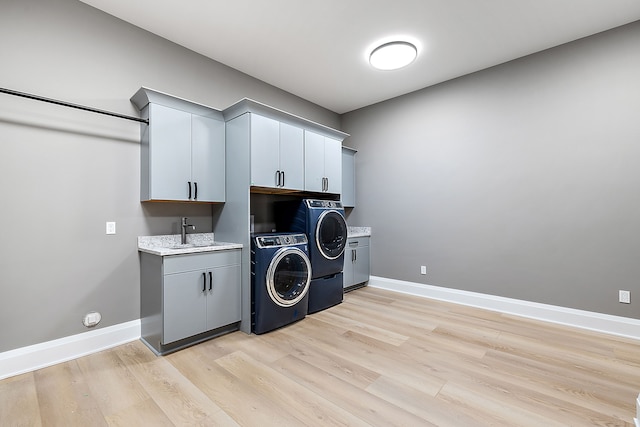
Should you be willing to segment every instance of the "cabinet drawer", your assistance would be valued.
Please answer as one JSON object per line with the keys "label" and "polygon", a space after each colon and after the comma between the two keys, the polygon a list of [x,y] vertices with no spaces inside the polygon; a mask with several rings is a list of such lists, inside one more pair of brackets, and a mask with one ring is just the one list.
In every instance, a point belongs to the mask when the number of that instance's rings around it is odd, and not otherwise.
{"label": "cabinet drawer", "polygon": [[241,264],[241,249],[233,249],[231,250],[226,250],[202,253],[185,254],[181,255],[167,256],[163,258],[164,268],[164,274],[169,274],[194,270],[198,270],[223,266]]}
{"label": "cabinet drawer", "polygon": [[355,238],[348,238],[347,241],[347,248],[355,248],[365,246],[369,246],[370,237],[359,237]]}

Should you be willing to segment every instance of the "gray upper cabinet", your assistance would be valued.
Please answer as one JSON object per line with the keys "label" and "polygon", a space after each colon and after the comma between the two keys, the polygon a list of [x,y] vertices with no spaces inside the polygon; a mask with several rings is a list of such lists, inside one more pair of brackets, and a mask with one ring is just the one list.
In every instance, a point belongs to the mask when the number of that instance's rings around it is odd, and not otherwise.
{"label": "gray upper cabinet", "polygon": [[250,118],[251,158],[251,185],[256,187],[279,188],[293,190],[304,190],[304,152],[303,129],[256,114],[251,114]]}
{"label": "gray upper cabinet", "polygon": [[212,118],[192,114],[191,175],[192,182],[196,183],[198,192],[193,195],[195,200],[205,202],[225,202],[225,126],[224,121]]}
{"label": "gray upper cabinet", "polygon": [[141,201],[180,201],[225,202],[225,126],[221,112],[142,87],[132,98],[132,102],[140,108],[141,116],[149,120],[149,125],[141,124]]}
{"label": "gray upper cabinet", "polygon": [[304,164],[305,178],[305,190],[315,192],[322,192],[336,194],[341,194],[342,188],[342,160],[341,141],[330,138],[311,131],[305,130],[304,134],[305,160]]}
{"label": "gray upper cabinet", "polygon": [[342,190],[342,168],[341,147],[342,141],[348,134],[255,101],[245,98],[223,111],[224,118],[228,123],[248,113],[249,131],[243,138],[249,140],[251,155],[251,187],[330,193],[339,195]]}
{"label": "gray upper cabinet", "polygon": [[355,158],[356,150],[346,147],[342,147],[342,189],[341,200],[344,207],[355,207],[356,196],[355,175]]}

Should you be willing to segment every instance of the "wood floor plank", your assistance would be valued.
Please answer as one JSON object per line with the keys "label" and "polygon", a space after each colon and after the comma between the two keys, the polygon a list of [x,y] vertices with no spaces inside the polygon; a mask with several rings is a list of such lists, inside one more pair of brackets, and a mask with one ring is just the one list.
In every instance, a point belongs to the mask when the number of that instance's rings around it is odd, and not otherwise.
{"label": "wood floor plank", "polygon": [[105,419],[109,426],[114,427],[149,426],[160,427],[175,427],[175,425],[166,415],[153,399],[149,398],[126,408],[115,413],[108,415]]}
{"label": "wood floor plank", "polygon": [[488,425],[499,426],[537,427],[543,426],[548,427],[567,427],[564,422],[546,418],[539,413],[520,406],[513,405],[511,401],[504,396],[497,396],[474,384],[457,381],[447,383],[438,395],[438,397],[455,405],[470,416],[481,420]]}
{"label": "wood floor plank", "polygon": [[24,426],[30,426],[37,427],[42,425],[41,421],[39,405],[37,398],[36,389],[33,373],[27,373],[4,380],[0,382],[0,425],[9,425]]}
{"label": "wood floor plank", "polygon": [[320,370],[293,356],[288,356],[276,362],[279,369],[286,375],[302,385],[335,404],[347,410],[357,417],[372,425],[383,426],[393,425],[406,426],[429,426],[434,424],[366,391],[356,387]]}
{"label": "wood floor plank", "polygon": [[314,317],[318,318],[318,319],[338,327],[346,327],[350,330],[390,344],[398,346],[407,341],[409,337],[405,335],[393,332],[381,327],[374,326],[360,320],[350,319],[340,315],[332,311],[327,310],[314,314]]}
{"label": "wood floor plank", "polygon": [[97,402],[85,380],[75,360],[48,367],[34,372],[37,398],[39,403],[40,414],[43,426],[108,426]]}
{"label": "wood floor plank", "polygon": [[349,331],[342,332],[342,329],[337,329],[317,319],[310,319],[298,328],[288,328],[283,332],[294,336],[300,340],[309,342],[327,351],[333,352],[350,361],[378,373],[406,382],[428,394],[435,395],[443,385],[442,380],[432,376],[428,369],[423,366],[413,363],[396,347]]}
{"label": "wood floor plank", "polygon": [[614,380],[596,373],[588,374],[576,372],[568,377],[563,370],[559,370],[554,366],[539,361],[502,353],[492,352],[487,355],[484,361],[493,372],[498,372],[496,376],[505,381],[519,385],[531,393],[540,393],[554,399],[558,399],[567,403],[591,409],[598,412],[622,419],[634,410],[633,396],[638,394],[638,387],[628,388],[622,387]]}
{"label": "wood floor plank", "polygon": [[363,389],[378,378],[380,374],[352,361],[348,360],[332,351],[328,351],[307,341],[299,340],[284,332],[284,330],[278,330],[269,334],[270,341],[283,349],[287,349],[287,355],[292,355],[346,382]]}
{"label": "wood floor plank", "polygon": [[216,358],[225,356],[237,351],[241,351],[265,363],[271,362],[285,356],[288,350],[281,347],[273,342],[270,334],[264,335],[257,335],[253,334],[249,335],[242,333],[228,334],[210,342],[205,344],[213,343],[221,349],[225,350],[225,354],[221,354]]}
{"label": "wood floor plank", "polygon": [[269,366],[265,365],[241,352],[237,352],[216,360],[218,364],[259,392],[268,397],[274,406],[283,412],[288,412],[303,425],[327,425],[336,426],[341,425],[366,426],[367,424],[347,411],[314,392],[307,389]]}
{"label": "wood floor plank", "polygon": [[612,356],[605,357],[598,355],[592,355],[580,348],[563,348],[546,342],[542,339],[534,340],[511,333],[504,333],[500,336],[501,346],[497,350],[545,362],[550,366],[555,366],[557,370],[568,369],[579,373],[596,374],[605,373],[623,385],[633,387],[637,386],[640,371],[636,365],[626,363]]}
{"label": "wood floor plank", "polygon": [[184,376],[171,363],[169,358],[159,358],[150,353],[140,341],[120,347],[119,356],[132,374],[153,400],[162,410],[170,421],[176,425],[223,425],[230,426],[237,425],[221,408],[207,397],[203,392]]}
{"label": "wood floor plank", "polygon": [[366,388],[366,391],[387,401],[421,418],[439,426],[462,426],[469,427],[488,425],[458,410],[458,408],[439,398],[430,396],[405,384],[384,376],[382,376]]}
{"label": "wood floor plank", "polygon": [[208,358],[205,353],[200,353],[198,348],[194,347],[186,351],[182,351],[173,355],[173,362],[180,371],[186,377],[232,418],[238,425],[247,426],[275,425],[282,426],[299,426],[301,422],[288,412],[284,412],[273,405],[269,398],[258,392],[249,385],[218,364],[215,360]]}
{"label": "wood floor plank", "polygon": [[92,395],[101,409],[103,415],[107,416],[149,399],[149,396],[141,385],[118,356],[118,350],[106,350],[78,359],[77,364],[83,376]]}
{"label": "wood floor plank", "polygon": [[640,341],[455,304],[365,287],[346,294],[343,303],[264,335],[248,335],[238,331],[158,358],[139,341],[72,361],[0,381],[0,426],[155,426],[194,425],[265,426],[340,425],[473,427],[478,426],[633,426],[636,398],[640,389]]}

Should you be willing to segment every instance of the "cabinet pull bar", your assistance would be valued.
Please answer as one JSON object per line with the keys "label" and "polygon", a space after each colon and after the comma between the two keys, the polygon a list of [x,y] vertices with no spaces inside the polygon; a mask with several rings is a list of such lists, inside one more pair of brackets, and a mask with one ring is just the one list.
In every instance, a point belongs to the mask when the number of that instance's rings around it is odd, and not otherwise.
{"label": "cabinet pull bar", "polygon": [[188,199],[191,199],[192,193],[192,188],[190,180],[188,183]]}
{"label": "cabinet pull bar", "polygon": [[285,172],[283,171],[282,170],[281,175],[282,178],[281,187],[283,187],[285,186]]}
{"label": "cabinet pull bar", "polygon": [[210,270],[209,275],[209,291],[213,290],[212,289],[212,273]]}
{"label": "cabinet pull bar", "polygon": [[204,272],[202,273],[203,279],[203,292],[206,292],[206,273]]}
{"label": "cabinet pull bar", "polygon": [[276,183],[276,187],[279,187],[280,185],[280,172],[281,171],[277,170],[275,176]]}
{"label": "cabinet pull bar", "polygon": [[198,187],[197,182],[194,182],[194,200],[197,200],[198,196]]}

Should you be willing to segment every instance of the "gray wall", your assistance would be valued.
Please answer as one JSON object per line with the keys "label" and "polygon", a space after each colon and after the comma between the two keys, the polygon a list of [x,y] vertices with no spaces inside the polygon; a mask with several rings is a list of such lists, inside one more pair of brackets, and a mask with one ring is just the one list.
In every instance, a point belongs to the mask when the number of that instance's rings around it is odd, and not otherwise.
{"label": "gray wall", "polygon": [[[343,115],[342,129],[352,135],[344,144],[357,148],[357,206],[349,217],[349,224],[372,226],[372,274],[379,276],[636,318],[640,315],[640,121],[640,23],[636,23]],[[632,305],[618,304],[618,289],[632,290]],[[420,275],[420,265],[428,265],[428,275]]]}
{"label": "gray wall", "polygon": [[[0,289],[0,352],[86,331],[81,322],[85,313],[96,309],[104,316],[100,328],[139,318],[139,264],[135,240],[138,235],[176,233],[179,216],[189,216],[200,231],[212,231],[212,212],[220,206],[139,202],[139,124],[0,94]],[[339,127],[338,115],[148,33],[74,0],[3,0],[0,9],[0,86],[131,115],[139,114],[129,100],[139,87],[146,86],[203,104],[222,109],[244,97],[249,97],[332,127]],[[117,221],[117,235],[105,236],[105,221]]]}

